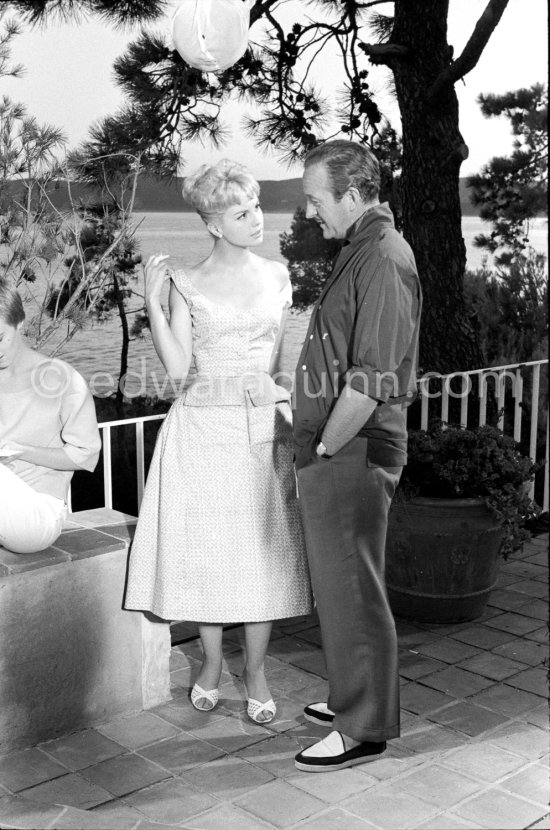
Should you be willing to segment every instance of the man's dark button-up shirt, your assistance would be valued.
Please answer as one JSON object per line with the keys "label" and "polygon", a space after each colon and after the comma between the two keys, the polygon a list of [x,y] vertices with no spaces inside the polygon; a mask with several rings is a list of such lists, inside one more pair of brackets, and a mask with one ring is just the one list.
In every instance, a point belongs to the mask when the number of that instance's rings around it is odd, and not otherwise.
{"label": "man's dark button-up shirt", "polygon": [[400,466],[406,463],[406,434],[405,409],[416,396],[416,372],[421,306],[421,290],[413,254],[408,244],[396,230],[389,206],[385,203],[369,209],[348,232],[347,240],[337,258],[333,270],[313,310],[306,338],[297,367],[294,397],[294,431],[298,469],[309,462],[338,395],[343,394],[348,386],[375,399],[378,405],[359,434],[368,437],[367,454],[369,463],[385,466]]}

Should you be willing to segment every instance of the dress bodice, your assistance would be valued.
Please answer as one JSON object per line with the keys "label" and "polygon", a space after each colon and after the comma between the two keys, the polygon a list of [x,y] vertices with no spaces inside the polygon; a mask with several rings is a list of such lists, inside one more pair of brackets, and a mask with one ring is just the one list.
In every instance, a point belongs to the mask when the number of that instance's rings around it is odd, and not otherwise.
{"label": "dress bodice", "polygon": [[[283,309],[290,306],[292,301],[292,290],[289,282],[271,301],[248,309],[241,309],[212,301],[198,290],[184,272],[178,271],[172,275],[172,280],[189,307],[193,328],[193,353],[198,380],[223,381],[227,390],[227,379],[255,378],[264,375],[265,392],[276,386],[267,375],[280,326]],[[194,396],[188,393],[189,404]],[[268,395],[271,399],[274,395],[269,391]]]}

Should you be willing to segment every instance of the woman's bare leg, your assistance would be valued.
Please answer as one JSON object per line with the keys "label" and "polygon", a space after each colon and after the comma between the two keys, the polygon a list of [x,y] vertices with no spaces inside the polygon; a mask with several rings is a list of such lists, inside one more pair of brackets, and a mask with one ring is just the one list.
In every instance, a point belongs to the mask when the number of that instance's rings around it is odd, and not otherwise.
{"label": "woman's bare leg", "polygon": [[[271,696],[265,677],[264,668],[264,662],[271,634],[272,621],[253,623],[245,623],[246,660],[244,671],[244,678],[247,690],[248,696],[262,703],[267,702]],[[264,718],[269,719],[269,715],[265,714]],[[262,714],[259,719],[263,719]]]}
{"label": "woman's bare leg", "polygon": [[221,675],[222,665],[222,646],[223,624],[217,624],[199,623],[198,627],[204,654],[202,665],[198,676],[196,682],[200,687],[206,691],[217,689]]}

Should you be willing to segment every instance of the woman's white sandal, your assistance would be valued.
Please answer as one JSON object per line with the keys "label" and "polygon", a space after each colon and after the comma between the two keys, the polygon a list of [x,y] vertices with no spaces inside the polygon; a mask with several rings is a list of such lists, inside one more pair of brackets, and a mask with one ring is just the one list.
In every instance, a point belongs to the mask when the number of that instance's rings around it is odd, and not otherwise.
{"label": "woman's white sandal", "polygon": [[[218,689],[207,691],[195,683],[191,691],[190,697],[193,707],[200,711],[211,711],[218,704],[219,698],[219,694]],[[209,705],[198,705],[200,700],[204,700]]]}
{"label": "woman's white sandal", "polygon": [[[260,724],[260,725],[269,723],[275,717],[276,711],[276,706],[272,698],[263,703],[252,698],[248,699],[247,712],[248,716],[256,723]],[[258,716],[264,713],[269,714],[269,717],[259,719]]]}

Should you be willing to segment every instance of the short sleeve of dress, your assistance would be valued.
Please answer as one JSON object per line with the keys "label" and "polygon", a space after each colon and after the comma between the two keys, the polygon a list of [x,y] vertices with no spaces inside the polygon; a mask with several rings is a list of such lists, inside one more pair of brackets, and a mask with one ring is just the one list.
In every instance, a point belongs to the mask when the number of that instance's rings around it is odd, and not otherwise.
{"label": "short sleeve of dress", "polygon": [[98,461],[101,443],[93,398],[84,379],[73,368],[63,364],[66,369],[68,383],[62,394],[60,411],[61,427],[61,438],[63,442],[63,448],[71,460],[83,470],[93,471]]}
{"label": "short sleeve of dress", "polygon": [[183,270],[179,270],[171,272],[171,279],[179,293],[181,294],[189,306],[191,307],[192,301],[193,286]]}
{"label": "short sleeve of dress", "polygon": [[288,308],[292,306],[293,296],[293,290],[292,285],[289,280],[281,290],[280,296],[283,308]]}

